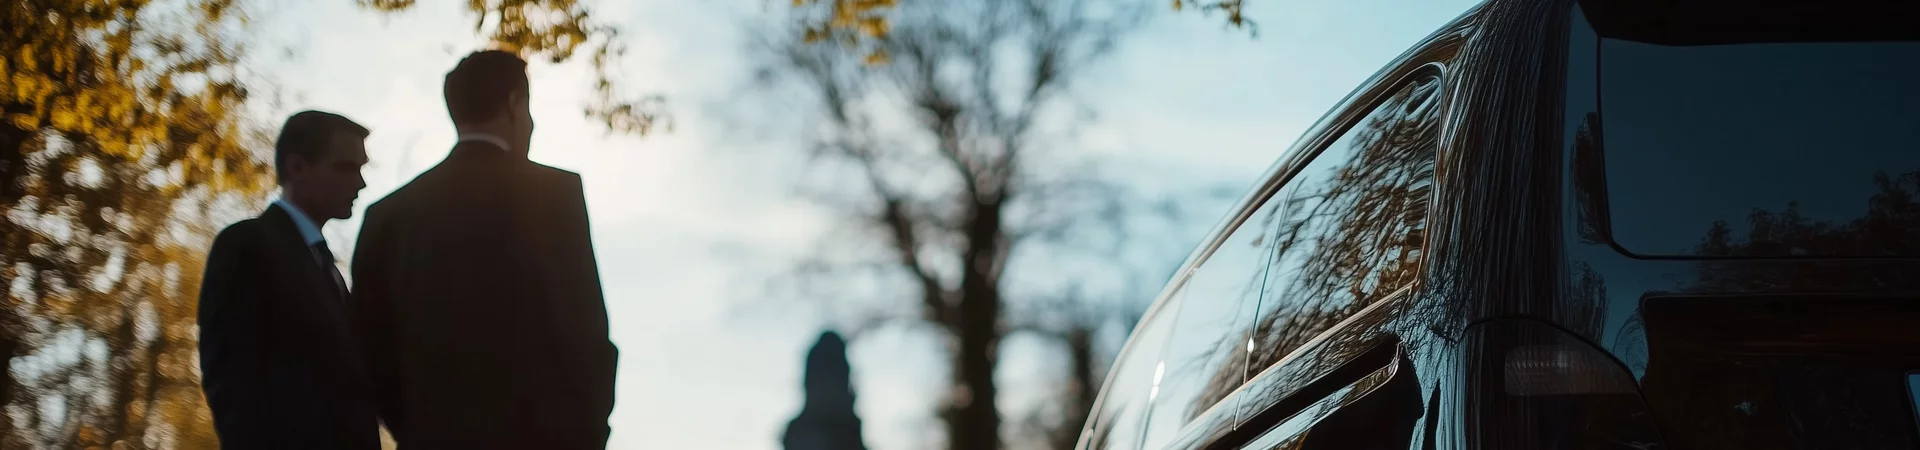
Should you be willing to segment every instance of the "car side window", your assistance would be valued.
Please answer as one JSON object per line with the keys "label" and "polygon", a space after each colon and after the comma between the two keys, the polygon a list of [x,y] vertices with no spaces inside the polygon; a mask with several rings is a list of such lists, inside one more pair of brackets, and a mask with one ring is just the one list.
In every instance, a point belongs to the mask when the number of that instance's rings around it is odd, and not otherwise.
{"label": "car side window", "polygon": [[1082,450],[1139,450],[1149,406],[1158,393],[1158,384],[1164,377],[1164,368],[1161,364],[1165,342],[1172,328],[1173,319],[1179,306],[1180,295],[1176,292],[1159,310],[1144,318],[1123,355],[1119,357],[1112,374],[1113,379],[1102,394],[1098,410],[1094,412]]}
{"label": "car side window", "polygon": [[1441,126],[1440,77],[1431,71],[1410,80],[1347,129],[1299,171],[1268,202],[1276,204],[1276,238],[1268,278],[1253,325],[1249,368],[1254,372],[1264,370],[1353,314],[1418,280],[1420,263],[1425,255],[1426,231]]}
{"label": "car side window", "polygon": [[1146,448],[1159,448],[1178,436],[1183,427],[1199,417],[1243,383],[1246,371],[1248,334],[1272,255],[1274,207],[1264,203],[1234,228],[1197,267],[1182,288],[1184,298],[1165,352],[1166,374],[1147,425]]}

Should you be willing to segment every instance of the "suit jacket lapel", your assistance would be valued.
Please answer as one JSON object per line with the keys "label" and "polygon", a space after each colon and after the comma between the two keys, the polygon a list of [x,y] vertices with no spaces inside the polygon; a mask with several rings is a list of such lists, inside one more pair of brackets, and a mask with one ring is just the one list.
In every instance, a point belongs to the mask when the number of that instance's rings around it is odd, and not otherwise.
{"label": "suit jacket lapel", "polygon": [[260,219],[272,224],[273,235],[279,251],[286,255],[296,255],[302,259],[285,261],[284,263],[293,265],[293,272],[302,274],[301,279],[304,283],[300,286],[290,286],[298,292],[316,292],[320,295],[301,295],[299,301],[321,300],[324,304],[322,308],[339,316],[339,320],[345,321],[344,299],[349,293],[345,292],[346,286],[337,286],[340,295],[334,295],[336,284],[332,274],[323,266],[316,253],[306,243],[293,221],[293,217],[277,205],[273,205],[260,215]]}
{"label": "suit jacket lapel", "polygon": [[[290,273],[299,274],[295,285],[279,287],[274,291],[281,294],[270,300],[299,311],[319,311],[325,317],[315,317],[310,319],[328,325],[329,339],[350,355],[358,354],[358,338],[351,327],[350,314],[350,292],[343,292],[341,296],[331,295],[334,282],[331,274],[320,263],[314,251],[308,246],[293,221],[293,217],[277,205],[269,207],[259,218],[269,223],[276,249],[273,253],[277,263],[290,265]],[[365,372],[357,358],[348,358],[347,363],[355,367],[351,370],[364,380]],[[344,291],[347,286],[339,286]]]}

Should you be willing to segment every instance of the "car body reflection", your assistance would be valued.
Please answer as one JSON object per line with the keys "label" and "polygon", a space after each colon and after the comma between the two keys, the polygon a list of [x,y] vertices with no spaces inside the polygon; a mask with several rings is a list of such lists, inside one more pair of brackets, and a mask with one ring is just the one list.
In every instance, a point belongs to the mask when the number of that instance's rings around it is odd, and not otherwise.
{"label": "car body reflection", "polygon": [[1122,353],[1079,445],[1083,450],[1241,448],[1487,449],[1744,448],[1920,448],[1912,374],[1920,370],[1920,338],[1905,327],[1920,318],[1920,157],[1920,86],[1906,81],[1920,63],[1920,9],[1850,1],[1790,8],[1716,0],[1675,3],[1651,0],[1491,0],[1432,34],[1368,80],[1295,143],[1170,283]]}

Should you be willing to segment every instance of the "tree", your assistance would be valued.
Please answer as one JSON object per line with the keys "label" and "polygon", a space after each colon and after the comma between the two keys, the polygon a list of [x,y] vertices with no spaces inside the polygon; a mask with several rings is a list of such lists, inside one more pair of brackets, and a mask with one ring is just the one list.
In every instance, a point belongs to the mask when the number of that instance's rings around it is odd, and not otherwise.
{"label": "tree", "polygon": [[[1156,291],[1165,273],[1141,276],[1108,251],[1139,246],[1126,240],[1126,230],[1153,220],[1151,203],[1099,178],[1094,165],[1069,162],[1072,142],[1053,126],[1072,111],[1068,90],[1074,80],[1111,51],[1120,37],[1143,19],[1141,4],[1123,1],[1056,1],[989,0],[972,2],[911,2],[889,11],[886,19],[861,22],[873,53],[848,52],[834,45],[814,45],[829,32],[772,33],[767,73],[774,82],[788,82],[811,97],[802,117],[817,120],[810,140],[811,172],[821,197],[849,218],[847,233],[824,241],[822,251],[800,268],[810,282],[840,290],[818,294],[844,303],[849,294],[877,284],[881,304],[852,313],[853,330],[901,320],[924,324],[944,337],[952,368],[952,388],[941,413],[950,449],[998,449],[1015,429],[1004,427],[994,376],[1001,342],[1012,333],[1031,333],[1058,343],[1071,356],[1069,406],[1033,437],[1044,445],[1070,444],[1089,407],[1102,367],[1093,357],[1094,330],[1104,324],[1133,323],[1115,311],[1119,289],[1064,281],[1100,278],[1108,287],[1146,281]],[[836,2],[833,7],[891,6],[891,2]],[[890,302],[904,295],[911,303]]]}
{"label": "tree", "polygon": [[[497,47],[531,56],[544,57],[555,63],[568,61],[583,47],[591,53],[590,63],[594,70],[593,99],[584,109],[586,116],[601,122],[613,131],[643,135],[653,131],[656,126],[669,124],[663,98],[656,95],[629,99],[618,88],[617,65],[625,51],[620,28],[593,16],[590,7],[575,0],[475,0],[468,2],[468,8],[474,15],[476,33],[485,34]],[[892,23],[888,17],[899,5],[899,0],[793,0],[792,5],[799,13],[800,37],[807,42],[831,40],[857,44],[868,38],[882,38],[890,32]],[[1171,7],[1177,11],[1193,6],[1202,12],[1224,12],[1228,26],[1257,30],[1257,26],[1244,16],[1244,0],[1171,0]],[[417,4],[417,0],[353,0],[359,5],[373,11],[392,13],[408,11]],[[866,56],[869,62],[884,62],[888,57],[884,44],[876,43]]]}
{"label": "tree", "polygon": [[[1052,314],[1036,314],[1041,320],[1026,319],[1027,325],[1015,327],[1018,332],[1033,334],[1054,341],[1065,353],[1064,379],[1046,407],[1030,412],[1016,424],[1018,428],[1013,435],[1016,439],[1025,439],[1031,448],[1072,449],[1079,439],[1083,426],[1090,419],[1099,390],[1119,348],[1117,343],[1106,349],[1101,348],[1100,336],[1105,329],[1117,330],[1119,336],[1127,336],[1144,313],[1152,291],[1092,297],[1077,290],[1042,302],[1037,309]],[[1165,271],[1158,276],[1143,274],[1138,280],[1166,280]],[[1057,316],[1046,321],[1048,315]]]}
{"label": "tree", "polygon": [[66,448],[115,445],[204,447],[211,442],[195,369],[192,321],[200,258],[215,219],[234,204],[260,198],[268,186],[267,169],[252,152],[262,136],[238,111],[248,95],[236,63],[243,47],[233,32],[245,20],[233,1],[207,0],[182,4],[146,1],[88,2],[30,0],[10,3],[0,21],[0,75],[8,80],[0,91],[0,204],[7,212],[0,220],[0,266],[10,283],[0,335],[7,345],[7,377],[0,391],[10,421],[0,424],[0,447]]}
{"label": "tree", "polygon": [[[864,37],[877,37],[885,35],[891,27],[886,14],[898,6],[901,0],[793,0],[793,6],[804,13],[800,22],[802,35],[808,41],[817,41],[831,37],[849,43],[856,43]],[[1257,33],[1257,25],[1244,16],[1244,0],[1170,0],[1172,10],[1181,11],[1191,4],[1203,12],[1220,12],[1225,14],[1227,25],[1237,28],[1246,28]],[[884,51],[876,54],[884,56]]]}

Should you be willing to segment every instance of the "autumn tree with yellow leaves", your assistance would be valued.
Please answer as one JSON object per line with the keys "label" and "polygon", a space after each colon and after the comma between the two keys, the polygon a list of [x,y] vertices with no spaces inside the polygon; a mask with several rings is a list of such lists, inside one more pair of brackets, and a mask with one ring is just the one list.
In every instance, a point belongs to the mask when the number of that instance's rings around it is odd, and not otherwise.
{"label": "autumn tree with yellow leaves", "polygon": [[124,443],[136,447],[210,447],[210,423],[198,387],[193,326],[194,302],[201,256],[222,211],[260,200],[271,184],[267,169],[253,153],[263,134],[241,117],[240,106],[249,96],[236,71],[241,40],[233,34],[244,20],[232,0],[192,2],[27,0],[12,2],[0,17],[0,105],[6,115],[0,122],[0,221],[0,267],[9,288],[0,316],[0,347],[7,351],[7,377],[0,388],[7,420],[0,424],[0,448],[94,448]]}

